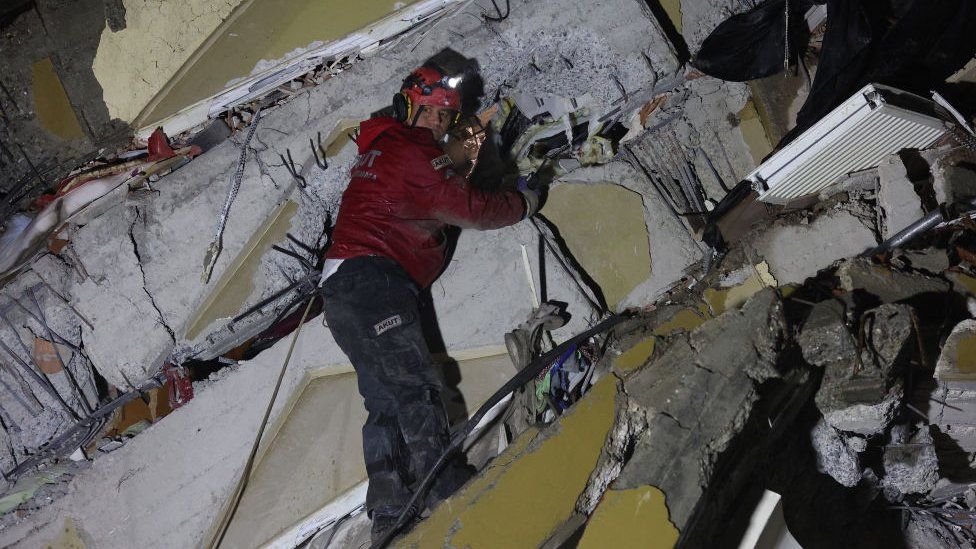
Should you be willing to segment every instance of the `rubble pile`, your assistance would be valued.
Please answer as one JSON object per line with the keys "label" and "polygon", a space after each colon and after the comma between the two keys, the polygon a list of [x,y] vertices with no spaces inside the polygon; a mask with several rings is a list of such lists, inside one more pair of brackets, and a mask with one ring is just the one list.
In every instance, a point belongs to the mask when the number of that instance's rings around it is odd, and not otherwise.
{"label": "rubble pile", "polygon": [[[481,473],[400,540],[404,546],[623,546],[653,539],[688,547],[727,546],[743,537],[768,490],[779,494],[785,534],[805,546],[976,547],[976,130],[942,96],[912,96],[931,87],[964,52],[931,43],[903,55],[879,56],[878,48],[933,33],[896,13],[871,35],[839,3],[698,1],[506,2],[494,17],[475,2],[400,2],[375,33],[327,58],[330,45],[317,41],[291,58],[258,61],[252,74],[165,120],[182,133],[171,139],[160,129],[115,151],[101,150],[47,182],[35,168],[22,197],[10,196],[0,215],[46,186],[33,214],[4,219],[0,256],[0,545],[41,545],[60,532],[82,532],[93,547],[200,546],[232,507],[228,541],[294,547],[317,535],[363,536],[365,482],[358,432],[363,412],[351,366],[325,327],[316,285],[349,171],[358,161],[358,122],[385,111],[404,74],[427,60],[443,64],[479,104],[454,131],[445,161],[472,173],[470,186],[491,191],[511,185],[518,174],[552,179],[541,215],[498,231],[451,234],[452,260],[423,298],[423,325],[452,392],[452,412],[461,422],[517,371],[589,326],[615,326],[569,349],[512,394],[467,449]],[[847,23],[862,57],[891,57],[890,72],[902,72],[925,53],[934,60],[924,83],[864,79],[892,75],[837,61]],[[807,38],[824,53],[813,82],[800,76]],[[922,18],[922,2],[913,2],[912,15],[929,26],[953,18],[944,5]],[[84,140],[101,139],[112,124],[100,119]],[[252,491],[230,504],[258,465]],[[279,367],[282,398],[267,404]],[[795,63],[798,74],[765,81]],[[845,100],[872,107],[847,110]]]}
{"label": "rubble pile", "polygon": [[[756,489],[765,486],[782,493],[789,530],[804,547],[902,540],[913,547],[968,546],[976,540],[970,528],[975,503],[976,391],[976,327],[973,316],[976,267],[966,219],[918,236],[909,246],[867,254],[881,243],[876,212],[885,188],[903,183],[883,173],[866,184],[836,186],[826,200],[807,209],[792,209],[755,226],[730,253],[721,269],[708,273],[696,288],[677,288],[619,334],[618,349],[642,349],[644,360],[635,365],[629,351],[612,363],[617,382],[615,419],[587,484],[579,488],[574,514],[560,517],[568,524],[609,520],[601,504],[653,489],[663,492],[669,519],[679,532],[678,545],[707,546],[719,543]],[[576,420],[564,416],[511,455],[453,498],[450,511],[438,512],[406,538],[408,545],[446,537],[459,544],[481,532],[486,490],[504,490],[509,476],[521,479],[518,464],[572,430]],[[740,264],[771,236],[787,231],[804,232],[758,266]],[[808,242],[829,242],[848,249],[842,252],[809,253]],[[902,201],[900,207],[926,212],[922,196],[912,191],[915,202]],[[846,216],[864,240],[853,239],[852,226],[835,221]],[[937,166],[950,151],[930,156]],[[555,529],[556,542],[572,528]],[[748,297],[740,309],[732,295]],[[545,493],[532,505],[544,505]]]}
{"label": "rubble pile", "polygon": [[[863,512],[876,498],[907,517],[908,542],[913,546],[973,544],[970,513],[976,510],[967,503],[966,494],[973,479],[972,419],[976,412],[959,365],[971,362],[970,353],[958,347],[972,333],[973,268],[968,216],[937,231],[921,234],[905,248],[870,247],[876,253],[842,259],[796,288],[787,300],[803,318],[796,328],[795,342],[803,359],[822,377],[813,401],[809,439],[816,469],[857,495]],[[912,185],[890,165],[901,163],[896,155],[880,170],[872,188],[845,189],[843,199],[876,208],[883,217],[880,234],[894,233],[905,227],[885,224],[901,216],[917,218],[947,202],[927,202],[933,187],[963,189],[976,172],[959,169],[947,179],[930,178],[929,187]],[[945,149],[927,154],[933,173],[953,164],[960,152]],[[814,235],[819,239],[847,238],[842,232],[825,229]],[[806,527],[797,525],[792,531],[800,540]],[[961,189],[957,202],[975,196]],[[901,192],[903,200],[890,199]]]}

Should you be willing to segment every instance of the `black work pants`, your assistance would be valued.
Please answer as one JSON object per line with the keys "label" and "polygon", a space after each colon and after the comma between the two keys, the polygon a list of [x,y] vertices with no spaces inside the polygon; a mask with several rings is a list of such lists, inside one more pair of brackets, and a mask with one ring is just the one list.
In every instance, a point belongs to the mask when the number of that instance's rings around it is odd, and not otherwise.
{"label": "black work pants", "polygon": [[[323,285],[325,318],[337,343],[349,358],[357,374],[359,391],[364,398],[368,416],[362,432],[364,454],[369,482],[365,506],[370,514],[397,515],[407,503],[416,487],[449,444],[448,420],[440,397],[442,385],[440,374],[432,364],[419,317],[418,288],[406,272],[394,261],[380,256],[364,256],[345,260],[340,267]],[[430,504],[445,498],[465,482],[470,474],[465,466],[454,459],[438,476],[425,503]]]}

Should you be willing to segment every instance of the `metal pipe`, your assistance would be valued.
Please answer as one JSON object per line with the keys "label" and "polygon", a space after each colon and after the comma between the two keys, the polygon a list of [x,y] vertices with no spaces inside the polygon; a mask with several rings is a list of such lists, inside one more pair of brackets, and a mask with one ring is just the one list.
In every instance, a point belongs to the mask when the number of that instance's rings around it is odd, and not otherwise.
{"label": "metal pipe", "polygon": [[[879,245],[859,255],[863,257],[872,256],[886,252],[895,248],[901,247],[918,237],[928,232],[947,220],[942,207],[931,212],[903,229]],[[976,198],[972,198],[959,203],[966,208],[976,208]]]}

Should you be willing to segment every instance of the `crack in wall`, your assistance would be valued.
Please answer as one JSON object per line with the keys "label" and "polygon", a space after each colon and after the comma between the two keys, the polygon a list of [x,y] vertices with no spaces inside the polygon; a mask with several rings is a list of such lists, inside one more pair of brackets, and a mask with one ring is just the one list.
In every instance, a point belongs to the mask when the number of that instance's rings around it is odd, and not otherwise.
{"label": "crack in wall", "polygon": [[692,431],[692,429],[688,427],[683,425],[675,416],[663,410],[656,410],[657,414],[662,416],[673,421],[678,428],[685,431]]}
{"label": "crack in wall", "polygon": [[147,282],[145,270],[143,265],[137,241],[134,234],[134,229],[141,216],[141,212],[139,208],[135,206],[135,215],[132,222],[129,227],[128,233],[132,247],[142,280],[142,288],[150,303],[157,313],[158,323],[165,329],[173,343],[175,344],[177,340],[174,330],[166,323],[162,312],[146,285]]}

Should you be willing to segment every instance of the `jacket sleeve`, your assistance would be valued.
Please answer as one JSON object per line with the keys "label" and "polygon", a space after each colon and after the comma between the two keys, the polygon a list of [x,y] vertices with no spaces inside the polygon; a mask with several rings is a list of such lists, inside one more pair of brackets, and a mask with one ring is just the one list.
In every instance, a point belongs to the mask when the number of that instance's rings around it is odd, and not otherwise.
{"label": "jacket sleeve", "polygon": [[495,229],[515,224],[525,216],[526,206],[520,192],[504,192],[488,193],[471,188],[465,179],[459,175],[447,177],[443,170],[436,170],[429,166],[421,166],[413,175],[410,187],[413,192],[415,204],[433,218],[443,223],[460,227],[484,230]]}

